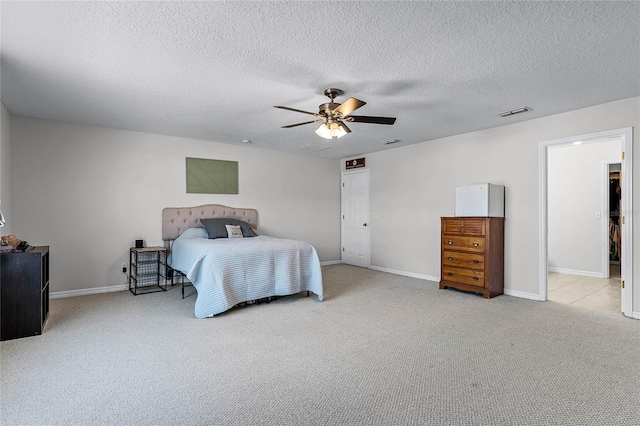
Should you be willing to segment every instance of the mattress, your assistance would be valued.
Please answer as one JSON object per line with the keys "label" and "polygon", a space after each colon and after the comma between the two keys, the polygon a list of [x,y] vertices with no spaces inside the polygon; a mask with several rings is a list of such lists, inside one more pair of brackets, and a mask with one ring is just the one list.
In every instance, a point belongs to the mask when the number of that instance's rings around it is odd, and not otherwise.
{"label": "mattress", "polygon": [[310,290],[321,302],[323,298],[323,289],[321,267],[315,248],[307,242],[295,240],[277,238],[263,235],[247,238],[225,238],[209,239],[205,230],[201,228],[193,228],[186,231],[172,243],[169,264],[172,268],[181,272],[192,282],[197,291],[197,297],[195,305],[195,317],[200,318],[209,317],[226,311],[239,303],[275,296],[284,296]]}

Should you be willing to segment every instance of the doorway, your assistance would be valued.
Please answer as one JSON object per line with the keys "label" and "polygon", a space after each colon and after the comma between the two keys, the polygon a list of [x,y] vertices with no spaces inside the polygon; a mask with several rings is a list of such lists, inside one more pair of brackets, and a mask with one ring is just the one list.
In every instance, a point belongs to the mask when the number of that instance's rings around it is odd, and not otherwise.
{"label": "doorway", "polygon": [[[632,316],[632,230],[631,200],[632,172],[632,149],[631,128],[610,131],[544,142],[540,143],[540,300],[552,300],[560,293],[555,290],[562,285],[566,297],[580,297],[579,293],[572,294],[571,286],[583,284],[577,292],[595,293],[602,290],[601,294],[620,295],[619,311],[628,316]],[[584,182],[583,188],[575,196],[575,200],[566,195],[558,195],[558,182],[553,163],[555,152],[564,151],[563,164],[570,165],[578,155],[579,150],[571,151],[575,145],[582,145],[585,151],[594,151],[598,144],[617,140],[621,149],[617,154],[617,160],[604,161],[605,167],[599,165],[601,171],[593,172],[591,178],[599,180],[598,184]],[[621,204],[618,213],[620,224],[617,243],[620,265],[620,274],[616,277],[616,267],[609,267],[609,213],[611,209],[607,198],[609,189],[601,191],[605,183],[609,185],[609,163],[619,163]],[[563,203],[572,208],[564,219],[568,227],[581,223],[583,240],[572,248],[554,216],[557,206],[553,203]],[[567,167],[567,173],[578,174],[582,172],[579,164],[575,168]],[[579,204],[580,199],[591,197],[591,204]],[[598,243],[595,249],[591,241]],[[598,200],[593,199],[595,193]],[[563,239],[562,244],[556,242]]]}

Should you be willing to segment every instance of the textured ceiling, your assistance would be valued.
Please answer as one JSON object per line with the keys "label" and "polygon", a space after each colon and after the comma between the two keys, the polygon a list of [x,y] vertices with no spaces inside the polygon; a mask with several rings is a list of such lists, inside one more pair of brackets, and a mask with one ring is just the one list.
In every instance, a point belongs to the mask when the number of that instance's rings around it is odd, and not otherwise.
{"label": "textured ceiling", "polygon": [[[337,158],[371,152],[497,126],[640,95],[640,2],[325,2],[2,2],[1,7],[1,100],[12,114],[236,144],[247,138],[251,146]],[[315,135],[316,124],[284,129],[279,126],[310,120],[311,116],[273,108],[276,104],[311,111],[328,100],[322,93],[327,87],[339,87],[346,93],[337,102],[352,96],[368,102],[356,114],[398,117],[394,126],[359,123],[349,124],[353,132],[338,140],[327,141]],[[526,105],[534,110],[504,119],[497,113]],[[387,147],[381,141],[398,138],[398,143]]]}

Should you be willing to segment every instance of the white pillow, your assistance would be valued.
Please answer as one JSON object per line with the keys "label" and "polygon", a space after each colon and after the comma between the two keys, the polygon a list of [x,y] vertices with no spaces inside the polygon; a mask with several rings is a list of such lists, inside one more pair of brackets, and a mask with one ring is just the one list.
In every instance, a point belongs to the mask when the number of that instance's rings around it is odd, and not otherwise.
{"label": "white pillow", "polygon": [[225,225],[227,231],[228,237],[229,238],[243,238],[243,236],[241,226],[237,225]]}

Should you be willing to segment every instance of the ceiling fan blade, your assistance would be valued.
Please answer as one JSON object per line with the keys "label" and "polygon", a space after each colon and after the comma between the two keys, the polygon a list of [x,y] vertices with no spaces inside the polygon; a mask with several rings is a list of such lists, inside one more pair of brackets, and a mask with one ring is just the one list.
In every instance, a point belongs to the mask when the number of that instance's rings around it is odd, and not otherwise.
{"label": "ceiling fan blade", "polygon": [[347,125],[342,121],[341,124],[342,128],[344,129],[346,133],[350,133],[351,131]]}
{"label": "ceiling fan blade", "polygon": [[297,109],[284,106],[273,106],[276,108],[292,111],[301,113],[308,114],[316,116],[319,116],[319,114],[302,110]]}
{"label": "ceiling fan blade", "polygon": [[394,117],[387,117],[365,116],[355,116],[351,115],[344,119],[353,122],[371,123],[378,124],[393,125],[397,119]]}
{"label": "ceiling fan blade", "polygon": [[289,125],[281,126],[281,128],[290,128],[298,126],[307,124],[316,123],[323,121],[324,120],[319,119],[318,120],[314,120],[305,122],[298,123]]}
{"label": "ceiling fan blade", "polygon": [[366,102],[360,100],[355,98],[349,98],[333,110],[334,113],[339,113],[344,117],[348,115],[352,112],[366,104]]}

